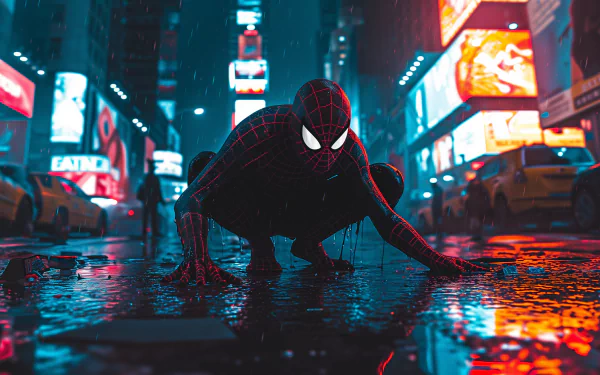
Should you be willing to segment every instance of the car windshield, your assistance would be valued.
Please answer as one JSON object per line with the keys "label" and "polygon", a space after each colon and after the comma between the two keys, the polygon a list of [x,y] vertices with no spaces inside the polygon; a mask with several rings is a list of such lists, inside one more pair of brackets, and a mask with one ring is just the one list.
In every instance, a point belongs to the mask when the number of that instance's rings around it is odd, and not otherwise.
{"label": "car windshield", "polygon": [[569,161],[569,164],[580,164],[593,163],[594,161],[591,155],[587,149],[579,147],[555,147],[551,150],[558,156]]}
{"label": "car windshield", "polygon": [[531,147],[525,149],[525,166],[535,166],[558,165],[568,165],[573,163],[570,160],[561,156],[552,149],[548,147]]}

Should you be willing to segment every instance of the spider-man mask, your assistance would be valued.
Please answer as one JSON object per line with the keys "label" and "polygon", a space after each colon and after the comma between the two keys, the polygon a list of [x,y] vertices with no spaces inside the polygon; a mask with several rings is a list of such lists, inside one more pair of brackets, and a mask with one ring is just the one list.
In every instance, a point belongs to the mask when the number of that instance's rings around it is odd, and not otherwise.
{"label": "spider-man mask", "polygon": [[338,157],[347,138],[351,115],[350,103],[346,95],[339,85],[334,82],[323,79],[316,79],[305,84],[298,90],[293,104],[292,129],[297,135],[297,139],[294,143],[294,150],[300,157],[308,169],[318,173],[324,173],[330,169]]}

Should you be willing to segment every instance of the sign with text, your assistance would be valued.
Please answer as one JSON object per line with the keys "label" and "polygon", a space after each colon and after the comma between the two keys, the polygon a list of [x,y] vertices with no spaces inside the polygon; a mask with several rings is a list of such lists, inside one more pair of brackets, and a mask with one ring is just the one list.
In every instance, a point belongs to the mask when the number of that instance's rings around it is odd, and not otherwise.
{"label": "sign with text", "polygon": [[29,118],[31,118],[33,114],[35,87],[34,83],[29,80],[5,62],[0,59],[0,102],[10,108],[20,113]]}
{"label": "sign with text", "polygon": [[567,119],[600,103],[600,15],[598,1],[592,0],[536,0],[528,2],[528,12],[535,56],[539,89],[539,108],[542,115],[542,127],[549,128]]}
{"label": "sign with text", "polygon": [[109,157],[98,155],[57,155],[52,157],[51,162],[51,171],[56,172],[87,172],[110,173],[111,169]]}
{"label": "sign with text", "polygon": [[155,175],[164,175],[178,177],[182,177],[182,168],[183,158],[181,154],[176,152],[159,150],[153,152],[153,159],[155,162]]}

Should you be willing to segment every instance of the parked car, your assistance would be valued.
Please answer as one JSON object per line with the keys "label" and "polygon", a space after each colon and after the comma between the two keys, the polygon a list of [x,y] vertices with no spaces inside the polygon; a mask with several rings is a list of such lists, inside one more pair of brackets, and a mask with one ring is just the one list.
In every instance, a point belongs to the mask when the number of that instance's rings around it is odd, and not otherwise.
{"label": "parked car", "polygon": [[[465,219],[465,212],[466,186],[462,185],[446,188],[444,189],[443,200],[443,209],[442,213],[443,217],[442,227],[445,232],[456,232],[464,229]],[[424,233],[430,233],[433,229],[433,221],[431,209],[431,199],[427,199],[418,211],[418,229]]]}
{"label": "parked car", "polygon": [[587,149],[579,147],[549,147],[545,145],[526,146],[501,154],[490,159],[485,164],[478,172],[488,192],[491,199],[490,203],[495,227],[501,230],[518,224],[520,218],[530,214],[544,223],[549,223],[554,219],[570,217],[571,205],[571,190],[573,181],[580,170],[585,169],[594,164],[593,158]]}
{"label": "parked car", "polygon": [[37,211],[34,205],[34,195],[32,186],[27,181],[27,173],[24,166],[15,164],[2,164],[0,167],[0,221],[9,224],[4,226],[11,235],[21,235],[28,236],[32,234],[34,226],[33,224],[36,216]]}
{"label": "parked car", "polygon": [[581,230],[587,231],[600,228],[600,164],[596,164],[578,175],[573,184],[571,195],[574,221]]}
{"label": "parked car", "polygon": [[104,235],[108,226],[107,213],[100,207],[92,202],[90,198],[74,183],[61,177],[40,173],[34,173],[29,175],[30,182],[34,188],[35,196],[35,203],[39,211],[36,227],[49,232],[54,236],[56,242],[65,243],[71,230],[82,231],[90,231],[93,235],[100,236]]}

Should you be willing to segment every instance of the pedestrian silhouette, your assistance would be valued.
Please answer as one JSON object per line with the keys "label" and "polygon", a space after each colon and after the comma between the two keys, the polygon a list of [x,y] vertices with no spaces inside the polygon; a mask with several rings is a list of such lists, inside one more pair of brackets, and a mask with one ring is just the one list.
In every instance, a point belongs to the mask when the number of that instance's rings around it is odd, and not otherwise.
{"label": "pedestrian silhouette", "polygon": [[155,237],[160,237],[161,235],[158,224],[158,204],[160,203],[164,204],[159,177],[154,173],[155,169],[155,161],[151,159],[147,159],[149,170],[138,190],[137,197],[142,203],[143,207],[143,232],[142,234],[145,238],[148,234],[148,224],[149,216],[151,216],[151,223],[152,235]]}

